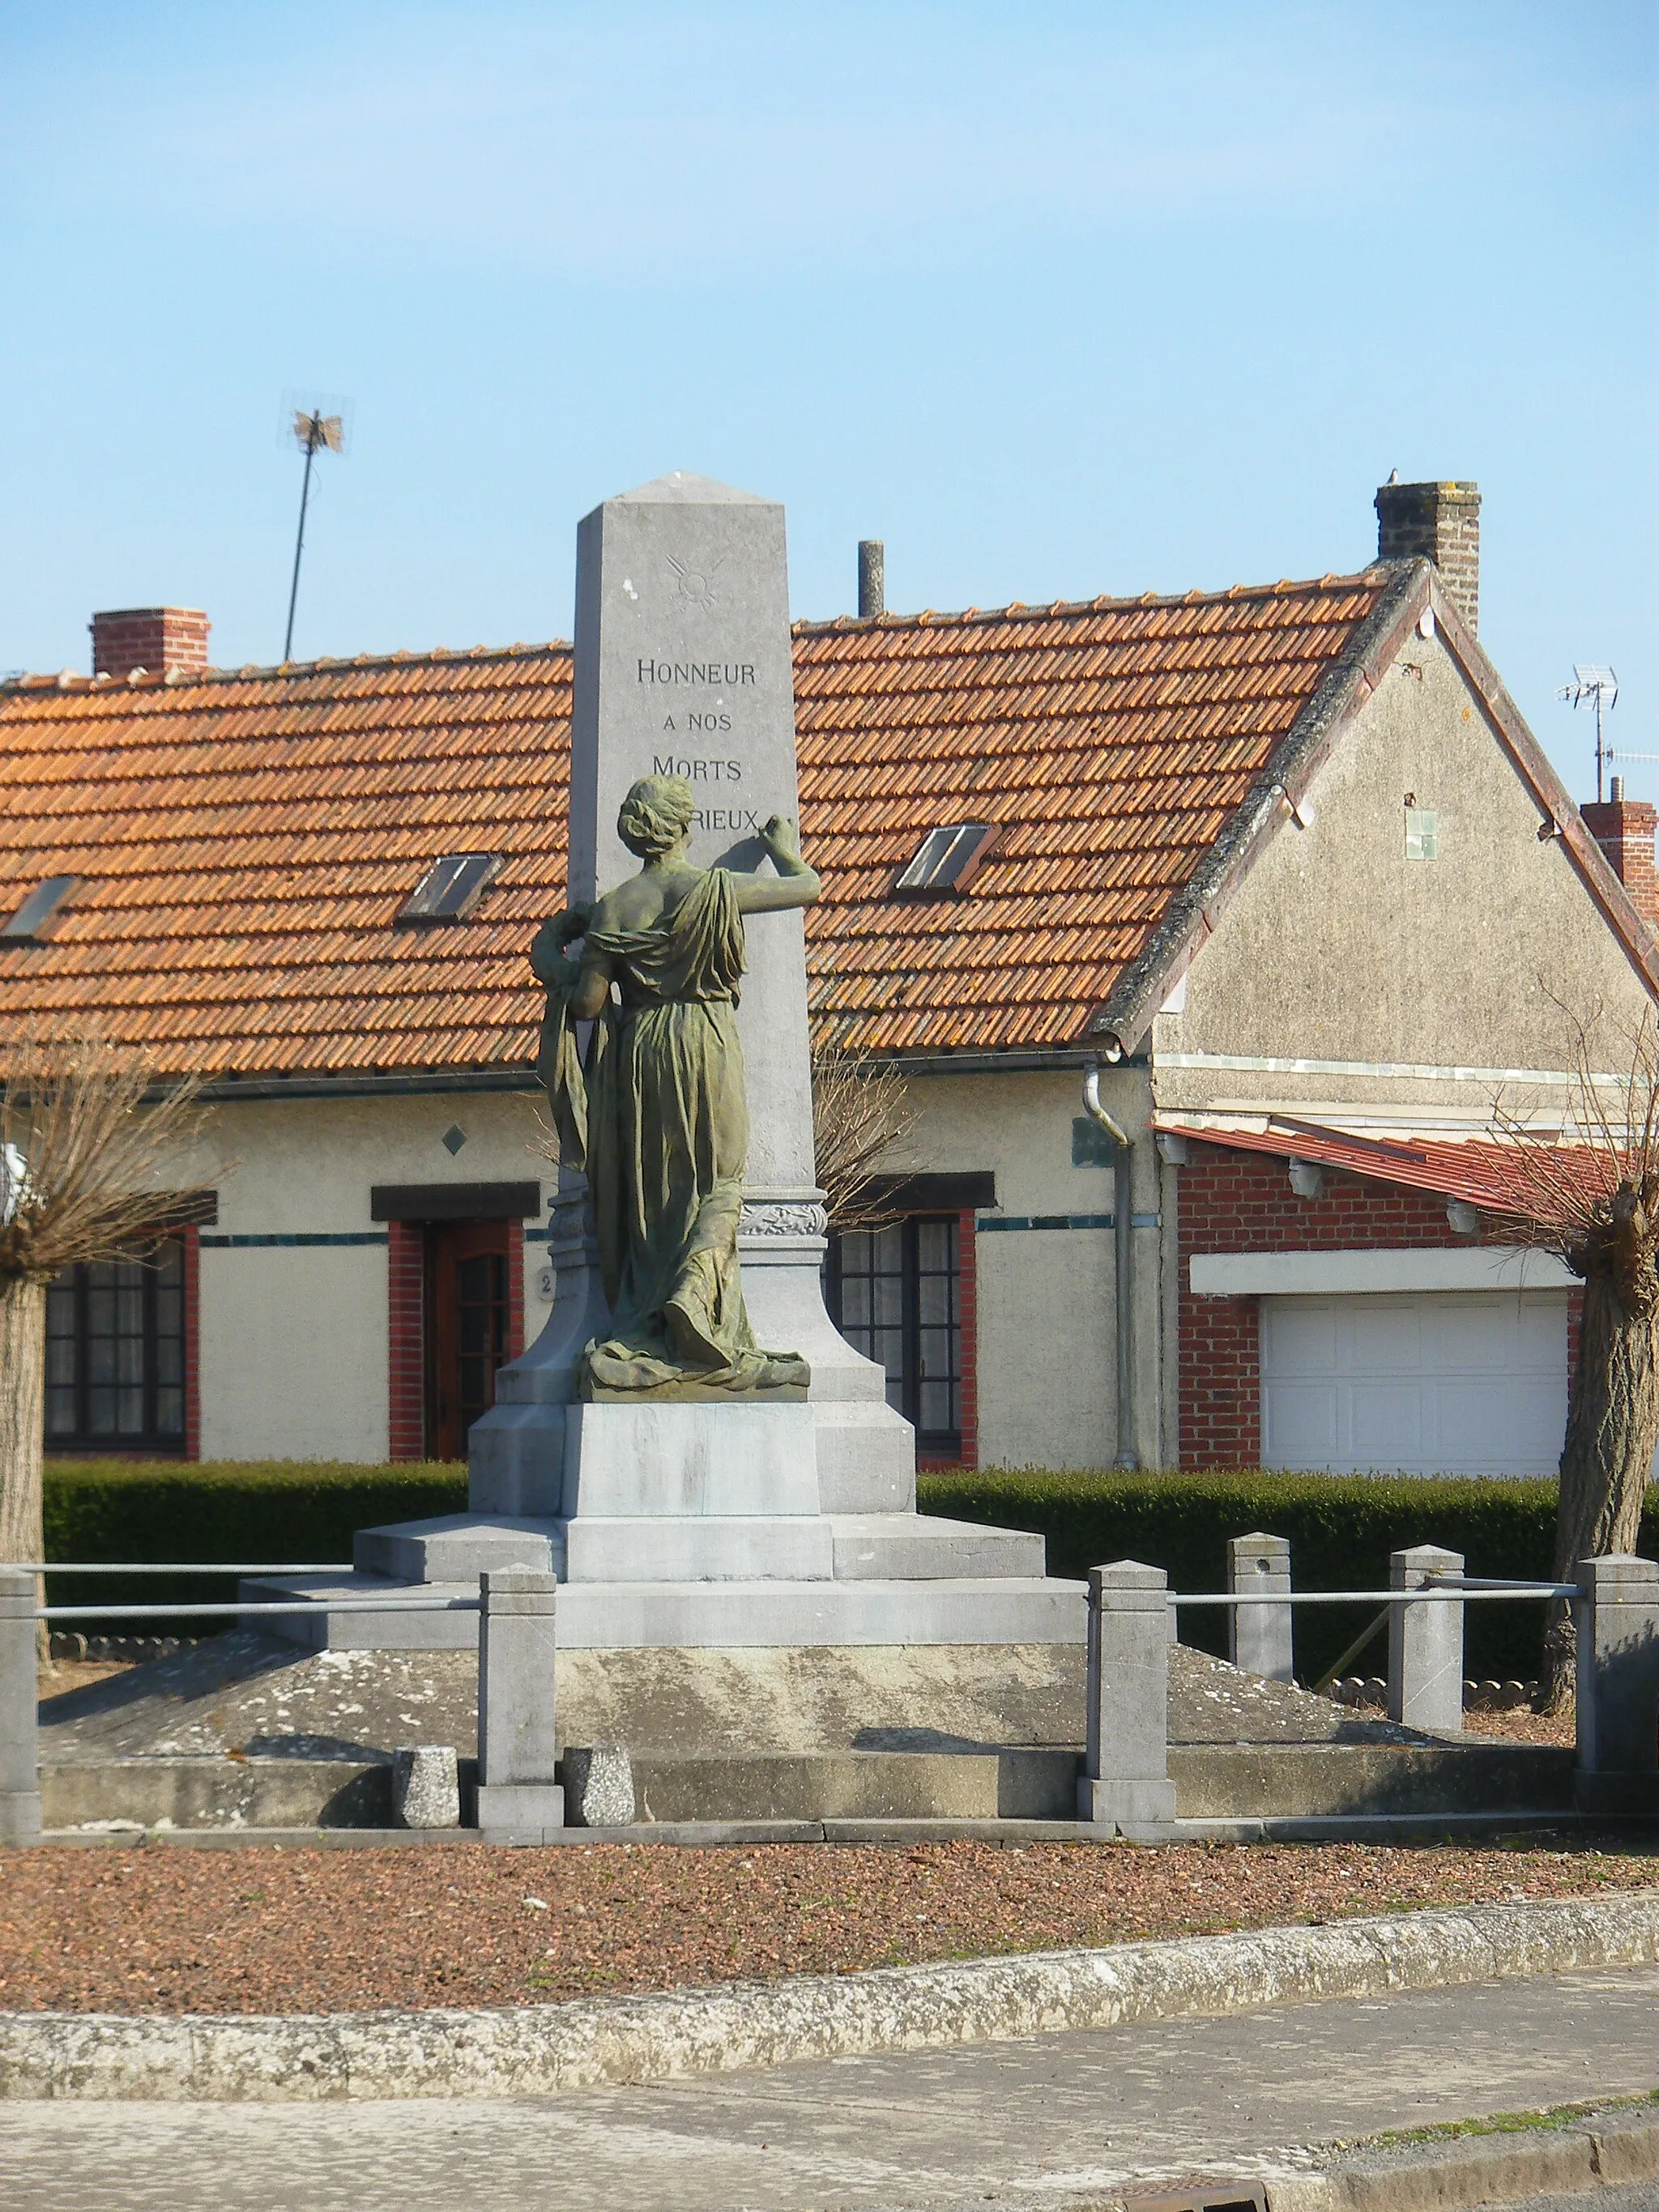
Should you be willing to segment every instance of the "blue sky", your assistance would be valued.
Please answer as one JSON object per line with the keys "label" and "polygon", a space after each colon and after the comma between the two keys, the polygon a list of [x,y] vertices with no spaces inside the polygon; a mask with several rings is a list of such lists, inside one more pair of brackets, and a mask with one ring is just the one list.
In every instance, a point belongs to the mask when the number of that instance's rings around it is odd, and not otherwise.
{"label": "blue sky", "polygon": [[[886,539],[890,605],[903,609],[1215,586],[1358,567],[1374,550],[1373,488],[1388,474],[1475,477],[1485,493],[1482,635],[1522,708],[1580,796],[1589,793],[1589,723],[1553,697],[1576,659],[1612,662],[1624,684],[1613,740],[1659,754],[1659,454],[1656,382],[1659,11],[1651,0],[1418,0],[921,6],[380,5],[8,0],[0,10],[0,242],[4,253],[0,666],[85,667],[92,609],[172,601],[209,609],[216,659],[269,661],[280,654],[300,462],[278,435],[283,395],[295,387],[350,398],[352,450],[322,465],[295,634],[296,656],[568,635],[574,522],[607,493],[684,466],[787,501],[795,611],[828,617],[853,605],[856,538]],[[1659,765],[1632,765],[1632,790],[1659,795]]]}

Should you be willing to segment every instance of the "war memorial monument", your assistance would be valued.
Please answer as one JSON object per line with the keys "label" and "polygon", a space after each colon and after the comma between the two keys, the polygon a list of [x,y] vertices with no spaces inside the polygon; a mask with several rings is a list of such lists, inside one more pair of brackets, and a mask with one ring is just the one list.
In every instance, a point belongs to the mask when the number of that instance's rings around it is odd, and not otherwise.
{"label": "war memorial monument", "polygon": [[476,1593],[479,1572],[517,1565],[556,1575],[560,1677],[580,1655],[623,1654],[595,1719],[620,1728],[617,1683],[630,1683],[629,1710],[701,1711],[698,1667],[805,1749],[815,1723],[776,1711],[833,1678],[847,1715],[960,1728],[966,1677],[976,1731],[992,1726],[1005,1674],[1015,1705],[1079,1674],[1085,1620],[1083,1586],[1045,1578],[1041,1537],[917,1515],[912,1427],[887,1404],[884,1371],[842,1340],[824,1308],[820,1276],[828,1224],[815,1174],[803,914],[819,881],[800,851],[783,511],[775,502],[678,472],[606,501],[579,526],[568,898],[526,951],[548,995],[540,1062],[562,1151],[550,1236],[556,1296],[541,1336],[498,1376],[495,1407],[471,1430],[467,1514],[361,1532],[350,1583],[293,1583],[317,1601],[294,1636],[319,1647],[460,1646],[477,1632],[473,1614],[331,1613],[328,1599],[422,1588]]}

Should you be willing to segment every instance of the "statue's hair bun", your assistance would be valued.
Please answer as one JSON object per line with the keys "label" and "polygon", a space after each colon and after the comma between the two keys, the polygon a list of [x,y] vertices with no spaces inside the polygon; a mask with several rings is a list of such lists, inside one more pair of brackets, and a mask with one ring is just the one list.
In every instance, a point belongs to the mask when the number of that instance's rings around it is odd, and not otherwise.
{"label": "statue's hair bun", "polygon": [[680,777],[654,775],[634,783],[619,810],[617,830],[622,842],[636,854],[647,859],[659,856],[678,842],[692,823],[697,806],[690,785]]}

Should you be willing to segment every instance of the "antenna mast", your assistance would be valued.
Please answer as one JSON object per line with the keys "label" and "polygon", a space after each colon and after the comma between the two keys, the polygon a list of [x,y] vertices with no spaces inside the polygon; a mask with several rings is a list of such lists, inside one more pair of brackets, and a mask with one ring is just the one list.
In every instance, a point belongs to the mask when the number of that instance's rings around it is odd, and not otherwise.
{"label": "antenna mast", "polygon": [[1591,664],[1574,665],[1574,682],[1558,690],[1557,696],[1570,702],[1576,708],[1593,704],[1595,718],[1596,802],[1603,801],[1604,765],[1613,756],[1604,741],[1603,714],[1617,702],[1619,686],[1615,672],[1609,666]]}
{"label": "antenna mast", "polygon": [[293,417],[293,433],[305,456],[302,488],[283,659],[285,664],[291,657],[291,647],[304,539],[305,526],[313,459],[320,448],[338,453],[343,450],[343,419],[340,415],[324,416],[319,410],[295,410]]}

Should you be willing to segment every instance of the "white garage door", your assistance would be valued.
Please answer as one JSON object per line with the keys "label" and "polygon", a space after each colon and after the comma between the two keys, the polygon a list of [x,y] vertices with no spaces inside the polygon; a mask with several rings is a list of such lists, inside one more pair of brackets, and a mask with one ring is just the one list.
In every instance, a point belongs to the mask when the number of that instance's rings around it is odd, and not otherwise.
{"label": "white garage door", "polygon": [[1272,1296],[1261,1299],[1262,1463],[1277,1468],[1522,1475],[1554,1474],[1563,1442],[1567,1404],[1566,1293],[1500,1291],[1405,1295]]}

